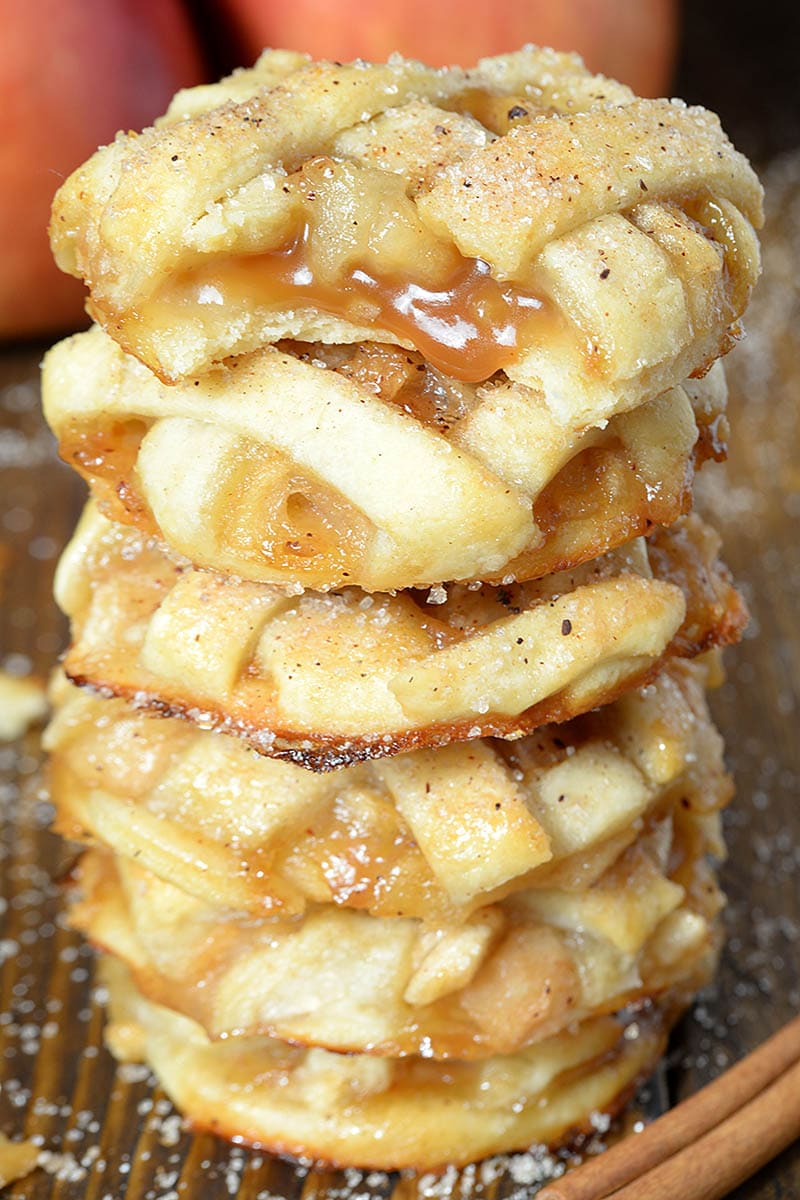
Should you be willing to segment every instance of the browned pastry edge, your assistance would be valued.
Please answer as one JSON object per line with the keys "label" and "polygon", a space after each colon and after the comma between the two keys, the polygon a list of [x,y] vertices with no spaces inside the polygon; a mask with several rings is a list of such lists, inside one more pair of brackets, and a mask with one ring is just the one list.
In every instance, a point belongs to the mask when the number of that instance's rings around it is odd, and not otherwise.
{"label": "browned pastry edge", "polygon": [[[357,738],[345,738],[306,732],[301,734],[279,727],[264,731],[255,721],[232,720],[221,708],[202,703],[202,726],[242,738],[256,751],[316,771],[328,771],[362,761],[429,747],[436,747],[476,737],[518,738],[545,724],[558,723],[579,715],[593,704],[576,705],[562,694],[549,697],[514,717],[477,717],[391,734],[375,734]],[[692,658],[714,647],[730,645],[739,641],[750,616],[741,596],[732,585],[729,570],[718,563],[712,572],[696,551],[687,555],[687,565],[675,568],[671,556],[660,547],[660,530],[649,539],[650,553],[659,564],[658,578],[680,585],[688,597],[688,617],[663,655],[634,676],[629,676],[604,694],[603,704],[612,702],[627,691],[648,684],[672,657]],[[135,708],[165,717],[195,719],[198,706],[88,676],[70,668],[68,650],[65,661],[65,673],[75,685],[91,688],[102,695],[122,697],[135,704]],[[681,535],[688,546],[691,539]]]}
{"label": "browned pastry edge", "polygon": [[[666,1051],[671,1030],[692,1004],[697,988],[704,986],[708,979],[698,979],[686,986],[666,994],[655,1002],[647,998],[632,1003],[619,1013],[621,1019],[634,1018],[642,1020],[652,1028],[660,1027],[653,1052],[630,1082],[620,1090],[612,1102],[604,1106],[604,1114],[615,1120],[624,1110],[643,1084],[650,1078]],[[352,1168],[352,1162],[309,1154],[308,1147],[283,1141],[259,1139],[247,1136],[225,1122],[224,1117],[205,1122],[184,1114],[185,1125],[194,1133],[208,1133],[254,1150],[269,1152],[292,1163],[299,1160],[315,1169],[341,1170]],[[589,1139],[597,1133],[588,1116],[585,1120],[566,1129],[547,1145],[546,1149],[579,1152]],[[405,1163],[393,1165],[376,1161],[359,1161],[359,1169],[397,1170],[400,1166],[419,1173],[423,1168]],[[462,1167],[474,1160],[461,1159],[424,1165],[425,1173],[440,1174],[452,1167]],[[599,1067],[612,1060],[619,1052],[618,1047],[592,1061],[592,1068]],[[586,1065],[581,1063],[574,1073],[581,1075],[587,1074]],[[524,1153],[529,1147],[521,1147],[518,1151],[510,1150],[506,1154]]]}
{"label": "browned pastry edge", "polygon": [[[314,1169],[345,1170],[352,1169],[352,1164],[342,1160],[316,1157],[309,1159],[303,1147],[282,1142],[273,1142],[251,1139],[225,1126],[222,1119],[205,1123],[190,1117],[184,1117],[185,1125],[194,1133],[212,1135],[256,1151],[266,1151],[293,1164],[300,1161]],[[691,1002],[688,997],[685,1004],[664,1022],[664,1029],[657,1044],[657,1050],[648,1063],[616,1097],[611,1105],[607,1106],[604,1113],[613,1121],[620,1115],[640,1088],[653,1073],[666,1050],[670,1030]],[[577,1153],[596,1131],[588,1118],[583,1122],[566,1130],[548,1149],[571,1150]],[[424,1168],[425,1174],[442,1174],[451,1166],[464,1167],[467,1162],[453,1163],[448,1161]],[[617,1051],[613,1051],[596,1059],[592,1065],[600,1066],[614,1058]],[[405,1168],[420,1173],[422,1168],[417,1167]],[[363,1163],[363,1169],[370,1169],[370,1164]],[[371,1168],[393,1170],[399,1168]],[[582,1072],[587,1064],[581,1064]]]}

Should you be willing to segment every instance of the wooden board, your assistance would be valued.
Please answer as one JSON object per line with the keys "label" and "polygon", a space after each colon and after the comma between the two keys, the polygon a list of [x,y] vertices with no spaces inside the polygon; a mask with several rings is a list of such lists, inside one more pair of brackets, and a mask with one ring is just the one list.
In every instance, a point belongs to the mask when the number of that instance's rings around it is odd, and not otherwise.
{"label": "wooden board", "polygon": [[[743,646],[728,655],[729,681],[715,697],[715,712],[728,741],[730,762],[738,782],[738,800],[726,820],[731,856],[722,874],[729,897],[729,939],[717,985],[680,1027],[674,1040],[667,1082],[672,1099],[691,1093],[800,1010],[800,634],[797,621],[800,596],[800,295],[795,277],[800,255],[800,156],[774,165],[767,174],[771,217],[765,238],[766,275],[749,316],[750,337],[729,359],[734,435],[730,464],[707,470],[701,491],[704,506],[724,535],[728,560],[746,591],[755,618]],[[102,1046],[102,1008],[92,1000],[92,956],[62,923],[56,878],[69,866],[59,842],[47,831],[48,807],[42,789],[37,736],[31,733],[20,748],[0,747],[0,1061],[0,1133],[38,1137],[52,1156],[49,1165],[8,1190],[13,1200],[214,1200],[235,1195],[244,1200],[294,1199],[345,1200],[373,1197],[527,1197],[534,1194],[529,1163],[510,1172],[480,1171],[440,1181],[315,1172],[184,1132],[171,1107],[139,1069],[118,1069]],[[9,556],[0,619],[1,665],[46,673],[65,633],[50,599],[52,568],[82,504],[83,485],[58,463],[38,413],[37,365],[41,350],[25,350],[0,358],[0,543]],[[800,1195],[800,1148],[794,1147],[736,1194],[754,1200]]]}

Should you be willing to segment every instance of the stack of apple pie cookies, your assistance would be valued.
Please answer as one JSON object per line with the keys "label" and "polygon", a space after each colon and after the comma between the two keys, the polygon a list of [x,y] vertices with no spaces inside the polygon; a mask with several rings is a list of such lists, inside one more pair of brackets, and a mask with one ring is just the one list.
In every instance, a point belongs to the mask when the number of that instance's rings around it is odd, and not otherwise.
{"label": "stack of apple pie cookies", "polygon": [[559,1144],[619,1108],[662,1053],[669,1027],[714,969],[721,897],[709,859],[722,853],[718,814],[732,792],[703,693],[718,671],[713,649],[738,639],[746,617],[708,526],[688,512],[694,471],[725,452],[725,384],[718,358],[732,346],[758,269],[759,182],[708,112],[668,100],[643,100],[566,55],[530,48],[465,69],[432,70],[414,62],[340,65],[275,51],[216,85],[180,93],[154,129],[120,135],[66,181],[55,201],[51,233],[59,265],[86,281],[94,327],[54,347],[44,365],[45,408],[63,455],[88,481],[93,496],[59,568],[56,593],[72,627],[48,737],[59,829],[88,844],[78,870],[72,919],[105,953],[114,1053],[145,1059],[192,1123],[279,1151],[355,1166],[434,1168],[540,1143]]}

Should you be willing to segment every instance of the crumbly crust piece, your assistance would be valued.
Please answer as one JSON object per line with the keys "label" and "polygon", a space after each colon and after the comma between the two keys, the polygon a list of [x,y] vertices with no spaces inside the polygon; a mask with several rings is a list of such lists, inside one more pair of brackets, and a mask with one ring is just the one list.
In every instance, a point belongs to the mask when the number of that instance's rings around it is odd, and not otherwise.
{"label": "crumbly crust piece", "polygon": [[198,729],[188,722],[153,719],[124,701],[103,699],[58,677],[52,692],[58,709],[44,739],[50,753],[49,783],[59,831],[69,838],[105,845],[208,904],[257,916],[302,914],[310,905],[333,904],[382,917],[410,917],[443,924],[466,920],[474,910],[525,888],[579,891],[591,886],[641,832],[646,821],[658,819],[676,800],[697,815],[715,811],[728,801],[732,786],[722,764],[722,743],[710,719],[702,691],[707,669],[703,663],[672,663],[649,687],[634,691],[604,709],[515,742],[477,741],[359,764],[331,773],[315,773],[253,753],[238,739]]}
{"label": "crumbly crust piece", "polygon": [[97,328],[58,344],[46,357],[43,378],[44,409],[65,458],[85,476],[107,515],[156,536],[196,564],[264,583],[297,583],[319,589],[355,585],[374,591],[430,586],[449,580],[505,582],[550,574],[597,556],[658,524],[670,524],[689,506],[694,463],[724,455],[725,382],[720,363],[702,380],[692,381],[610,421],[604,429],[563,426],[553,418],[542,395],[505,379],[479,388],[442,376],[411,351],[369,343],[345,349],[294,344],[265,349],[186,383],[168,387]]}
{"label": "crumbly crust piece", "polygon": [[11,1183],[24,1178],[36,1169],[40,1153],[40,1147],[32,1141],[13,1141],[0,1132],[0,1189],[4,1188]]}
{"label": "crumbly crust piece", "polygon": [[[518,736],[549,722],[569,719],[647,681],[671,654],[687,657],[738,638],[747,614],[716,557],[718,541],[701,521],[690,518],[648,542],[641,539],[571,572],[505,588],[453,586],[443,597],[410,593],[368,596],[356,591],[288,595],[279,589],[189,569],[134,531],[110,524],[90,505],[58,569],[57,598],[72,622],[73,642],[64,664],[70,678],[165,715],[176,715],[244,737],[256,750],[322,770],[366,758],[489,735]],[[659,566],[654,577],[650,558],[656,552]]]}

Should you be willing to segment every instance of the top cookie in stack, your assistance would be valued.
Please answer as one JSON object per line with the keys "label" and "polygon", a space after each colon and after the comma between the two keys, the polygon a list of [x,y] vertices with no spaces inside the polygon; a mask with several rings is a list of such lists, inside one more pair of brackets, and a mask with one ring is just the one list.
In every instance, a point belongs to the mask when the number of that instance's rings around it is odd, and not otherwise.
{"label": "top cookie in stack", "polygon": [[[52,240],[60,266],[86,280],[95,327],[51,350],[44,369],[45,408],[63,454],[88,480],[94,496],[58,571],[57,595],[73,626],[65,673],[103,696],[82,702],[62,683],[52,732],[54,796],[63,828],[100,845],[87,855],[75,920],[133,974],[115,977],[117,1050],[130,1035],[194,1118],[270,1146],[356,1164],[429,1166],[562,1137],[597,1107],[612,1109],[662,1049],[666,1029],[713,965],[719,897],[705,857],[720,848],[715,812],[730,795],[703,695],[709,667],[680,662],[739,638],[746,612],[717,557],[717,536],[688,510],[694,469],[725,452],[725,382],[717,359],[732,346],[757,272],[761,187],[710,113],[675,102],[637,99],[626,87],[588,73],[576,57],[531,48],[466,69],[432,70],[413,62],[330,64],[272,51],[220,84],[179,94],[155,129],[120,136],[66,181],[53,206]],[[239,863],[239,891],[200,878],[222,851]],[[466,903],[458,888],[468,860],[481,877]],[[313,788],[302,767],[338,772]],[[144,720],[133,708],[193,723]],[[525,739],[514,749],[478,739]],[[171,1073],[181,1045],[187,1071]]]}

